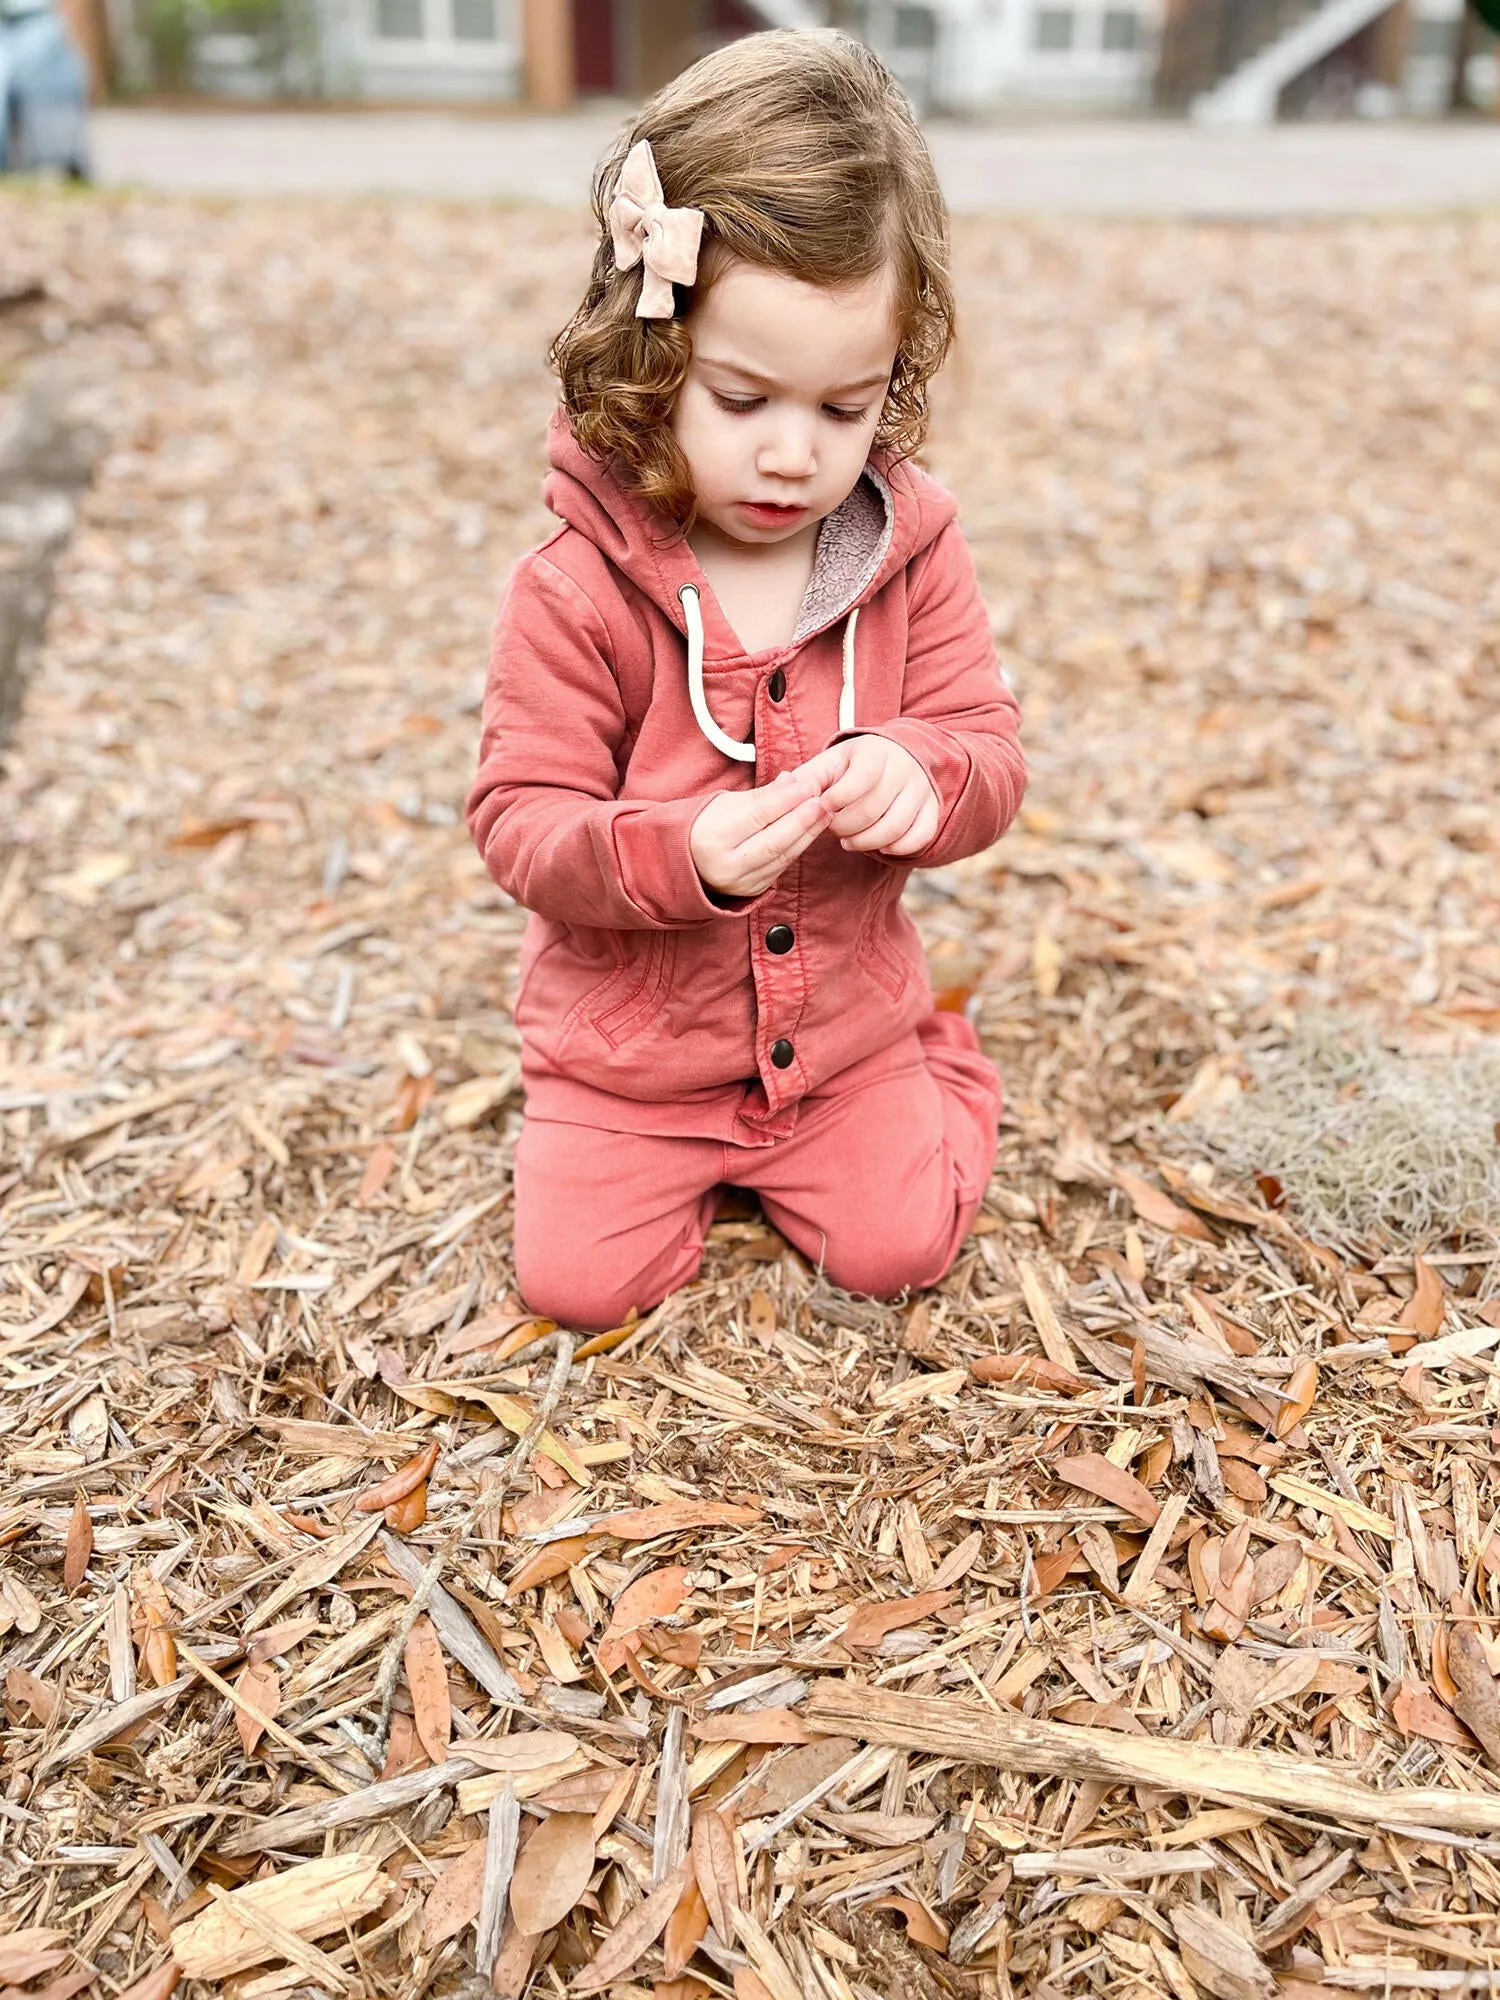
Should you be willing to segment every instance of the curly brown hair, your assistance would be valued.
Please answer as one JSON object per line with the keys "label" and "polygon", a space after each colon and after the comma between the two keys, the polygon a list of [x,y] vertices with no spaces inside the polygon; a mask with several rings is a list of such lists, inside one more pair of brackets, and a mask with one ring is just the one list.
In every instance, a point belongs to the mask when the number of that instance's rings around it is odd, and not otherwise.
{"label": "curly brown hair", "polygon": [[[837,31],[776,31],[745,37],[701,59],[654,96],[616,140],[595,173],[592,203],[602,234],[585,299],[550,349],[574,435],[584,451],[611,463],[648,503],[679,524],[690,525],[695,503],[689,470],[669,422],[691,358],[690,310],[730,259],[741,259],[825,288],[861,281],[890,264],[894,270],[899,348],[874,443],[896,458],[918,449],[928,427],[928,385],[948,352],[954,332],[947,212],[925,141],[897,84],[870,49]],[[637,319],[641,270],[616,270],[606,212],[628,150],[642,138],[650,142],[668,206],[699,208],[706,217],[698,283],[677,289],[677,313],[672,319]]]}

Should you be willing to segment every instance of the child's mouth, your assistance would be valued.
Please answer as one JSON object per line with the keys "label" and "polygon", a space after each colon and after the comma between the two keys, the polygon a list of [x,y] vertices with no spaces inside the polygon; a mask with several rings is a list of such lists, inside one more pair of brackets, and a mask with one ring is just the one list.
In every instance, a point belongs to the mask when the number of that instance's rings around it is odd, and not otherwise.
{"label": "child's mouth", "polygon": [[741,511],[755,525],[770,527],[785,527],[797,524],[809,511],[805,506],[770,503],[741,503]]}

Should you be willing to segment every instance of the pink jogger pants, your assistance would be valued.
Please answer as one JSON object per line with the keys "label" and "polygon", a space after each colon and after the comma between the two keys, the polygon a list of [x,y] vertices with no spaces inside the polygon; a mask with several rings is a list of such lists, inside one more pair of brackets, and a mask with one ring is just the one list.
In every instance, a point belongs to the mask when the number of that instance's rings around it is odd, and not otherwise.
{"label": "pink jogger pants", "polygon": [[740,1144],[715,1138],[643,1135],[528,1117],[518,1143],[515,1170],[515,1253],[518,1284],[528,1308],[578,1330],[617,1326],[634,1306],[643,1313],[697,1273],[721,1186],[754,1188],[772,1225],[836,1285],[881,1299],[937,1281],[949,1270],[977,1211],[993,1165],[1002,1095],[998,1074],[963,1016],[937,1012],[911,1037],[909,1061],[858,1065],[851,1078],[836,1077],[801,1100],[794,1134],[767,1144]]}

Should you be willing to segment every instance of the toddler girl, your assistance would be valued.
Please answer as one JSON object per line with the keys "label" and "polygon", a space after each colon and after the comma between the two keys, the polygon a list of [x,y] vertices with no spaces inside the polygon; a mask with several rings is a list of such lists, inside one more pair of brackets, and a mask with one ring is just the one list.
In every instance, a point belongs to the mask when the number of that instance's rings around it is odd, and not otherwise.
{"label": "toddler girl", "polygon": [[514,572],[497,623],[469,823],[493,878],[529,911],[517,1005],[528,1107],[514,1165],[516,1278],[529,1307],[575,1328],[611,1327],[694,1276],[722,1184],[756,1189],[771,1222],[837,1285],[883,1298],[938,1280],[950,1267],[988,1183],[1001,1103],[1000,1081],[963,1016],[934,1012],[921,946],[900,898],[910,868],[946,864],[993,844],[1015,816],[1025,785],[1016,707],[1000,676],[984,607],[951,497],[910,461],[927,425],[927,388],[953,337],[945,212],[927,149],[895,84],[870,51],[839,34],[767,32],[706,57],[651,100],[601,167],[594,192],[602,239],[586,298],[553,348],[564,400],[550,430],[547,502],[561,524]]}

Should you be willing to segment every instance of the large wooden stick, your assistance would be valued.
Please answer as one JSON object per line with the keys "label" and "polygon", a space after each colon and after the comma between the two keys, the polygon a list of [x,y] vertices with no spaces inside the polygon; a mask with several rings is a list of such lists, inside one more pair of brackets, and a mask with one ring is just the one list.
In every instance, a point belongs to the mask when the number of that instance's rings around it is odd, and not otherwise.
{"label": "large wooden stick", "polygon": [[963,1762],[1029,1773],[1152,1786],[1233,1803],[1251,1802],[1366,1825],[1416,1825],[1476,1835],[1500,1833],[1500,1795],[1440,1788],[1380,1791],[1318,1761],[1283,1754],[1132,1735],[988,1712],[964,1702],[926,1699],[825,1678],[802,1712],[808,1725],[875,1743],[925,1750]]}

